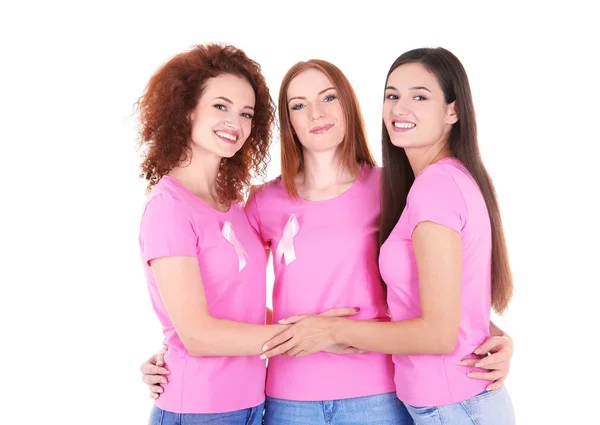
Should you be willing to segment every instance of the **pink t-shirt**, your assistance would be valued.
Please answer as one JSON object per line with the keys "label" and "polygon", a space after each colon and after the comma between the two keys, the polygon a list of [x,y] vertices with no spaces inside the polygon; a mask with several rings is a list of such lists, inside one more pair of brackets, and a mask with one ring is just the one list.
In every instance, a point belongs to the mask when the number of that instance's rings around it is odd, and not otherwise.
{"label": "pink t-shirt", "polygon": [[[308,313],[317,314],[332,308],[347,307],[360,307],[361,312],[351,318],[365,320],[375,319],[388,320],[387,307],[377,265],[377,238],[380,210],[379,192],[380,170],[363,165],[361,175],[345,193],[333,199],[322,201],[292,200],[288,195],[280,178],[275,179],[255,191],[247,203],[246,212],[249,222],[259,233],[273,254],[274,272],[273,312],[275,321],[297,314]],[[340,399],[394,392],[392,356],[377,353],[341,355],[320,352],[309,356],[301,357],[276,356],[269,360],[266,392],[268,396],[289,400],[310,401]]]}
{"label": "pink t-shirt", "polygon": [[169,348],[164,361],[170,370],[167,384],[163,384],[165,390],[155,402],[161,409],[177,413],[221,413],[257,406],[264,401],[266,363],[257,356],[237,357],[194,357],[189,354],[179,338],[162,301],[149,264],[152,259],[169,256],[194,256],[198,258],[209,312],[215,318],[265,325],[266,297],[266,256],[262,243],[248,222],[241,206],[233,203],[228,212],[222,213],[210,207],[184,187],[179,181],[169,176],[164,176],[158,183],[148,198],[142,218],[139,240],[152,305],[162,325],[166,344]]}
{"label": "pink t-shirt", "polygon": [[457,364],[462,358],[471,357],[473,352],[489,335],[491,303],[491,226],[485,202],[478,186],[460,162],[453,158],[446,158],[425,168],[416,178],[407,198],[407,204],[392,232],[381,248],[379,261],[381,274],[388,287],[388,302],[393,322],[420,317],[421,313],[417,271],[412,244],[412,233],[418,223],[425,221],[437,223],[460,232],[463,247],[462,282],[459,335],[455,351],[447,355],[394,355],[396,388],[398,397],[410,405],[427,406],[451,404],[465,400],[483,391],[489,382],[468,378],[467,374],[470,370]]}

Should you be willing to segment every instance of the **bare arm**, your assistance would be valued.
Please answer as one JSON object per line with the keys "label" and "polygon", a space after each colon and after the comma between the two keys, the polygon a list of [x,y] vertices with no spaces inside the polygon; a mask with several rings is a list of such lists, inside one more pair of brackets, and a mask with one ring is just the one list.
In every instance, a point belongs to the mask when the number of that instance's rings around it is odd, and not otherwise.
{"label": "bare arm", "polygon": [[[419,275],[422,306],[429,305],[429,317],[434,319],[429,323],[432,327],[428,333],[426,327],[426,311],[422,308],[423,316],[419,319],[401,322],[383,323],[372,323],[372,327],[361,324],[370,322],[352,322],[344,321],[341,327],[342,333],[345,326],[355,327],[348,332],[364,332],[364,335],[349,335],[351,340],[363,338],[371,338],[375,341],[366,342],[378,347],[387,348],[389,354],[411,354],[406,351],[416,346],[415,354],[433,354],[453,351],[458,335],[458,310],[444,309],[441,305],[444,301],[438,297],[434,297],[433,303],[427,301],[432,297],[426,291],[424,300],[424,290],[437,290],[440,295],[449,297],[446,302],[454,300],[454,306],[458,307],[460,300],[460,293],[454,284],[454,291],[451,286],[445,296],[441,289],[428,284],[424,281],[427,270],[423,270],[429,262],[425,251],[430,251],[430,264],[439,264],[434,261],[436,253],[421,243],[429,236],[421,232],[417,233],[419,225],[413,234],[413,243],[415,247],[415,254],[419,268]],[[510,337],[492,321],[490,321],[490,338],[477,350],[476,354],[492,353],[493,357],[480,364],[494,364],[500,356],[493,353],[497,345],[501,345],[509,353],[505,356],[503,352],[502,361],[506,356],[509,364],[512,356],[512,342],[501,340]],[[416,339],[412,343],[407,341],[400,342],[392,340],[386,343],[385,339],[388,332],[394,332],[395,328],[400,332],[406,332],[407,337]],[[454,251],[454,261],[459,264],[460,259],[456,254],[461,252],[460,239],[453,241],[453,235],[449,233],[447,237],[448,249]],[[460,282],[460,270],[448,263],[441,263],[437,267],[443,267],[454,275],[454,282]],[[444,280],[436,273],[428,276],[432,282]],[[380,336],[370,333],[377,328],[383,329]],[[345,335],[341,334],[337,339],[344,341]],[[446,328],[442,323],[445,319],[449,319]],[[439,345],[435,345],[435,338],[437,334]],[[440,314],[432,316],[436,308]],[[452,256],[446,259],[452,262]],[[422,248],[419,253],[417,247]],[[389,326],[391,330],[384,329]],[[367,349],[361,345],[360,348]],[[412,330],[415,333],[409,334]],[[419,343],[420,347],[414,344]],[[450,232],[452,231],[446,228]]]}
{"label": "bare arm", "polygon": [[273,337],[286,329],[287,325],[257,325],[214,318],[208,312],[204,289],[197,258],[193,257],[161,257],[151,261],[151,268],[164,304],[178,334],[185,347],[192,356],[247,356],[260,354],[263,342]]}
{"label": "bare arm", "polygon": [[490,336],[507,337],[509,337],[508,334],[507,334],[495,324],[491,321],[490,322],[490,328],[489,326],[490,332]]}
{"label": "bare arm", "polygon": [[418,273],[421,308],[421,317],[414,319],[395,322],[373,322],[344,320],[340,319],[336,321],[334,333],[337,342],[366,350],[394,354],[441,354],[454,352],[458,337],[460,308],[462,252],[461,237],[457,232],[447,227],[430,222],[422,222],[415,227],[412,238]]}

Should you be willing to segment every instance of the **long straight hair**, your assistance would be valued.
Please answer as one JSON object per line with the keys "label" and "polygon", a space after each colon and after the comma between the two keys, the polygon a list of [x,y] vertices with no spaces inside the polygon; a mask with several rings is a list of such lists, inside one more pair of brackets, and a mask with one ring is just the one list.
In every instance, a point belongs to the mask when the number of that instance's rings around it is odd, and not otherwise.
{"label": "long straight hair", "polygon": [[314,59],[304,62],[298,62],[290,68],[284,77],[280,87],[278,103],[278,112],[280,128],[282,180],[290,197],[297,198],[298,194],[295,182],[295,177],[303,168],[303,157],[302,146],[291,125],[290,113],[287,104],[288,100],[287,91],[292,80],[301,73],[310,69],[315,69],[323,73],[332,83],[336,90],[343,112],[346,125],[344,138],[342,142],[340,165],[354,177],[358,177],[360,172],[360,164],[365,163],[374,168],[376,164],[368,145],[364,123],[358,100],[350,83],[341,70],[334,65],[324,60]]}
{"label": "long straight hair", "polygon": [[[513,290],[513,283],[499,207],[493,183],[482,162],[477,140],[476,120],[470,87],[465,69],[457,57],[448,50],[441,48],[418,48],[402,54],[391,66],[386,79],[386,85],[391,73],[401,65],[413,63],[421,64],[436,77],[443,91],[446,103],[456,102],[458,110],[458,122],[453,125],[449,135],[448,144],[453,156],[462,162],[477,183],[485,200],[490,219],[492,236],[492,306],[499,314],[505,310],[512,296]],[[406,205],[408,193],[415,179],[413,172],[404,149],[393,146],[384,122],[382,128],[382,209],[380,227],[380,246],[385,242],[399,219]]]}

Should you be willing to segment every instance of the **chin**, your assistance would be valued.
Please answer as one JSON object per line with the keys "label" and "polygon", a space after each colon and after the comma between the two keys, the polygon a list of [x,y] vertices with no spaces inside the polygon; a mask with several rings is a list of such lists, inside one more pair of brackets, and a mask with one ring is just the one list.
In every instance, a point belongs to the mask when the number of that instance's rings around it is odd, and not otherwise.
{"label": "chin", "polygon": [[307,146],[308,150],[312,152],[327,152],[334,151],[340,149],[343,141],[343,137],[341,140],[326,140],[319,143],[313,143]]}
{"label": "chin", "polygon": [[234,157],[236,153],[240,150],[241,150],[241,146],[233,146],[229,149],[222,149],[220,153],[219,153],[221,157],[228,158]]}
{"label": "chin", "polygon": [[392,144],[393,145],[397,147],[402,148],[409,147],[410,145],[411,144],[406,142],[408,141],[395,139],[390,139]]}

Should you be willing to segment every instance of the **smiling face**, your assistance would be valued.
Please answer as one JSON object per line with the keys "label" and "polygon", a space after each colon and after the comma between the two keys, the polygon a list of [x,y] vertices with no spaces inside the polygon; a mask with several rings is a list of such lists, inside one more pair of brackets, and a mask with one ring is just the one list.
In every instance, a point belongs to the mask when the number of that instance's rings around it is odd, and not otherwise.
{"label": "smiling face", "polygon": [[329,78],[321,71],[314,69],[309,69],[302,72],[292,79],[287,90],[287,104],[291,125],[304,149],[313,152],[321,152],[335,150],[340,146],[345,136],[346,126],[344,115],[336,90]]}
{"label": "smiling face", "polygon": [[208,152],[220,157],[232,157],[243,145],[251,133],[255,102],[255,93],[249,82],[244,78],[230,74],[223,74],[207,80],[203,91],[194,110],[190,114],[190,119],[192,123],[191,139],[193,148],[201,151]]}
{"label": "smiling face", "polygon": [[383,120],[393,145],[404,148],[425,148],[445,143],[453,124],[458,121],[458,116],[455,111],[455,101],[449,104],[445,102],[444,94],[435,76],[419,63],[402,64],[390,74],[386,85],[383,112]]}

